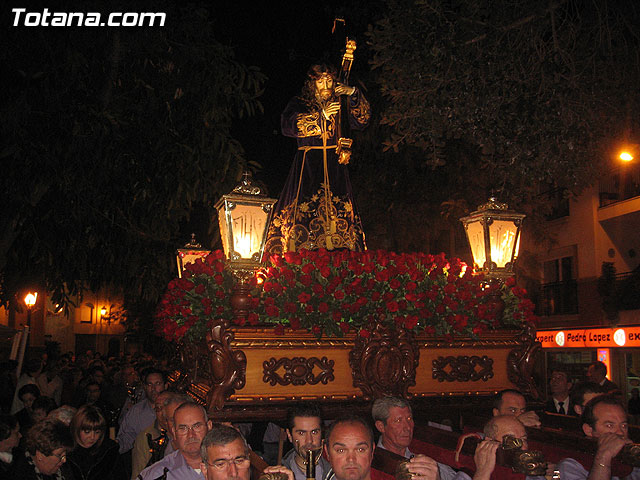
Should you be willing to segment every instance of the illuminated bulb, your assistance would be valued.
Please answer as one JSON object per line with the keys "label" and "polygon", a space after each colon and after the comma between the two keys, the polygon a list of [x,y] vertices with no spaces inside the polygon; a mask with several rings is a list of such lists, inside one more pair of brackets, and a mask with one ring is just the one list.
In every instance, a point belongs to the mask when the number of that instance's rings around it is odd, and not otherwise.
{"label": "illuminated bulb", "polygon": [[34,306],[37,300],[37,296],[38,294],[37,292],[33,293],[29,292],[25,297],[24,301],[25,301],[26,306],[30,308]]}
{"label": "illuminated bulb", "polygon": [[634,158],[632,154],[628,152],[624,151],[619,156],[620,159],[624,161],[632,161]]}

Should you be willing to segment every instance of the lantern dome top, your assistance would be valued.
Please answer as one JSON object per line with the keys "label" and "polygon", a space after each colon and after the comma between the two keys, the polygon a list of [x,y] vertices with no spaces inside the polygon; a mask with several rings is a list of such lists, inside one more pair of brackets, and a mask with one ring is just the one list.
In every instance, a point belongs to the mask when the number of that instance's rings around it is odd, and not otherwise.
{"label": "lantern dome top", "polygon": [[488,210],[504,210],[504,211],[508,210],[508,204],[506,203],[499,202],[495,196],[491,196],[488,200],[488,202],[479,206],[478,209],[479,211]]}
{"label": "lantern dome top", "polygon": [[239,184],[234,188],[232,193],[248,195],[264,195],[260,187],[253,184],[252,179],[251,173],[249,171],[245,171]]}

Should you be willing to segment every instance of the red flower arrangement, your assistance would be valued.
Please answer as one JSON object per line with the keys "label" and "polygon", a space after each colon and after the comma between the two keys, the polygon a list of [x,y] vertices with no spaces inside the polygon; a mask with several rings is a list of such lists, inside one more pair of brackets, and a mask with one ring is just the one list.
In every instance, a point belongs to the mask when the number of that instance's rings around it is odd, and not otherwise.
{"label": "red flower arrangement", "polygon": [[[254,310],[245,321],[250,324],[274,324],[278,332],[283,332],[285,327],[308,330],[316,335],[341,336],[352,330],[367,338],[373,324],[381,322],[389,327],[402,328],[448,338],[452,336],[475,336],[487,330],[497,328],[502,324],[516,326],[534,319],[532,302],[525,297],[526,293],[511,278],[501,287],[503,292],[497,292],[498,285],[486,282],[482,275],[475,275],[458,259],[447,260],[443,254],[433,255],[419,253],[401,254],[385,251],[352,252],[348,251],[329,252],[322,250],[292,252],[270,258],[271,265],[260,272],[264,282],[252,290]],[[215,317],[234,321],[228,296],[233,284],[233,277],[224,269],[224,255],[220,250],[186,267],[183,278],[173,280],[161,302],[158,317],[158,331],[167,339],[174,340],[203,338],[209,322]],[[502,318],[496,318],[501,304],[500,297],[505,306]]]}

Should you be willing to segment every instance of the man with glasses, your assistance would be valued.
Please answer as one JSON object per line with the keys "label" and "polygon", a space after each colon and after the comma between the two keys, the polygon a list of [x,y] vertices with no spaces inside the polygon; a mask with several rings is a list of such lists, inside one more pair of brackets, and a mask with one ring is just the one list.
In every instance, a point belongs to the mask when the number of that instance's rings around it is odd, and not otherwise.
{"label": "man with glasses", "polygon": [[249,448],[243,436],[235,428],[220,424],[214,424],[205,437],[200,450],[202,460],[201,468],[207,480],[250,480],[250,473]]}
{"label": "man with glasses", "polygon": [[201,480],[205,478],[202,468],[201,445],[203,440],[213,425],[208,418],[205,409],[201,406],[192,402],[188,402],[181,405],[175,410],[173,420],[173,429],[175,441],[178,448],[176,451],[142,471],[139,476],[142,480],[154,480],[166,473],[166,480]]}

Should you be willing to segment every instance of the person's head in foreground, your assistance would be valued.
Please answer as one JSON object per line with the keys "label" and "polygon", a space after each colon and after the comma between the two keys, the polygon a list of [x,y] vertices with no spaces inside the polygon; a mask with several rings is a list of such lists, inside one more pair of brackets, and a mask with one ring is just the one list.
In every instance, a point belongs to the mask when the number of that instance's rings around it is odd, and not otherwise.
{"label": "person's head in foreground", "polygon": [[233,428],[222,424],[214,423],[202,442],[200,451],[201,457],[201,469],[207,480],[250,480],[250,472],[249,447],[240,432]]}
{"label": "person's head in foreground", "polygon": [[349,416],[335,420],[329,427],[326,434],[325,451],[337,480],[369,480],[372,460],[375,447],[374,443],[373,432],[367,422],[358,416]]}
{"label": "person's head in foreground", "polygon": [[26,447],[27,455],[30,457],[38,471],[44,475],[52,475],[56,474],[66,460],[66,455],[73,447],[73,440],[68,427],[60,422],[45,420],[34,425],[27,434],[26,439]]}

